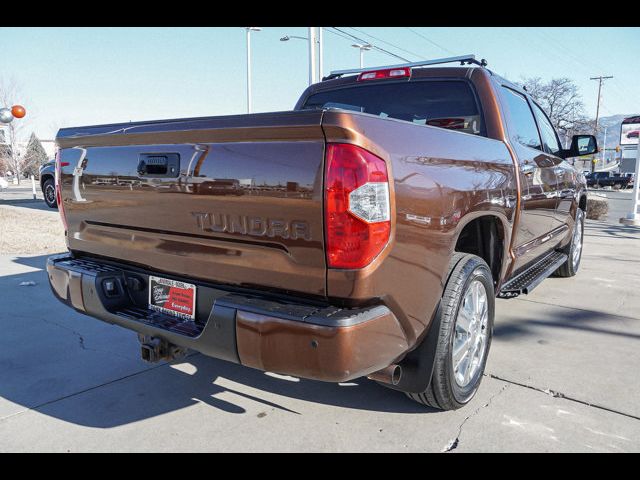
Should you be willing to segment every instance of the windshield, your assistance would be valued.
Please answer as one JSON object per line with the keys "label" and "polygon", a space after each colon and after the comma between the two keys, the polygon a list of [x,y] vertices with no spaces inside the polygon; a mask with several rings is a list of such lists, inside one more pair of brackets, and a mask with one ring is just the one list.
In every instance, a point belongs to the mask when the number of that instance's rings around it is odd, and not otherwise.
{"label": "windshield", "polygon": [[308,97],[302,109],[321,109],[336,108],[407,121],[417,124],[428,125],[460,131],[473,134],[483,134],[483,128],[477,103],[470,86],[467,82],[459,80],[423,80],[419,81],[367,84],[360,83],[352,86],[317,93]]}

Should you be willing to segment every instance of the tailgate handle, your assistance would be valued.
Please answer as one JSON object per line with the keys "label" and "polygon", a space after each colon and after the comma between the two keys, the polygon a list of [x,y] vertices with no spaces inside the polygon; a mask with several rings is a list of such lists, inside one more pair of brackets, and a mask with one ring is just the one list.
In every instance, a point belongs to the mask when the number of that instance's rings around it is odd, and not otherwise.
{"label": "tailgate handle", "polygon": [[179,175],[180,165],[180,157],[178,153],[156,153],[152,154],[140,154],[137,169],[139,176],[150,177],[176,177]]}

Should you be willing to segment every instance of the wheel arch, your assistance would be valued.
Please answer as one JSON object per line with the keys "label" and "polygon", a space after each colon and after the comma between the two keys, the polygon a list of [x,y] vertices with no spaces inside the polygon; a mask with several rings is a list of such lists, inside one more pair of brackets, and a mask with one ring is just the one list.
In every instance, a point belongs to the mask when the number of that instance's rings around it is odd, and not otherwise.
{"label": "wheel arch", "polygon": [[470,253],[483,258],[491,270],[496,291],[500,285],[509,258],[510,232],[510,224],[504,216],[493,212],[474,212],[463,217],[458,225],[454,246],[453,253]]}
{"label": "wheel arch", "polygon": [[53,174],[45,173],[46,174],[42,174],[40,178],[40,186],[42,190],[44,187],[44,183],[49,179],[54,180],[54,176]]}

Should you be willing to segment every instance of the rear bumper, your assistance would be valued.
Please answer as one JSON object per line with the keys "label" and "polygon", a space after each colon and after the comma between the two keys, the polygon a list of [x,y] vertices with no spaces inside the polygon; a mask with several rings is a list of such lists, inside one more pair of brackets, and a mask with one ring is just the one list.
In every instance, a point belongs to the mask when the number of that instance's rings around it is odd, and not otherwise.
{"label": "rear bumper", "polygon": [[[58,299],[82,313],[135,331],[144,335],[159,337],[179,346],[189,348],[210,356],[267,371],[326,381],[340,382],[370,374],[391,364],[409,350],[406,338],[394,314],[384,305],[355,309],[348,309],[266,296],[257,292],[235,290],[183,278],[177,279],[197,284],[196,322],[185,322],[147,308],[149,272],[130,266],[86,258],[74,258],[70,253],[48,257],[47,268],[51,289]],[[106,279],[116,280],[121,288],[118,298],[106,296],[102,286]]]}

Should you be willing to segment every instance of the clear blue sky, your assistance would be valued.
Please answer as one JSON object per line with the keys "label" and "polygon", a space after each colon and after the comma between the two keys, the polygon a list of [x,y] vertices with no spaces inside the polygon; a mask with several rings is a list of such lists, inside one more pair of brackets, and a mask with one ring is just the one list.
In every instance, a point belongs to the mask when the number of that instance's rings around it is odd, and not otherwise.
{"label": "clear blue sky", "polygon": [[[0,28],[0,77],[13,77],[21,84],[30,127],[40,138],[51,138],[58,127],[137,120],[244,113],[246,109],[245,33],[242,27],[212,28]],[[512,80],[519,80],[521,76],[570,77],[579,85],[588,113],[595,115],[597,82],[588,80],[591,76],[612,75],[616,78],[605,82],[601,115],[640,113],[640,28],[488,28],[376,27],[339,28],[411,60],[472,53],[488,60],[489,68]],[[267,27],[252,35],[253,67],[253,107],[256,112],[291,109],[307,84],[308,72],[307,43],[300,40],[278,41],[284,35],[307,36],[307,27]],[[353,42],[326,31],[324,53],[325,73],[333,69],[358,67],[358,50],[350,46]],[[365,66],[373,66],[397,63],[397,59],[376,51],[365,52]]]}

